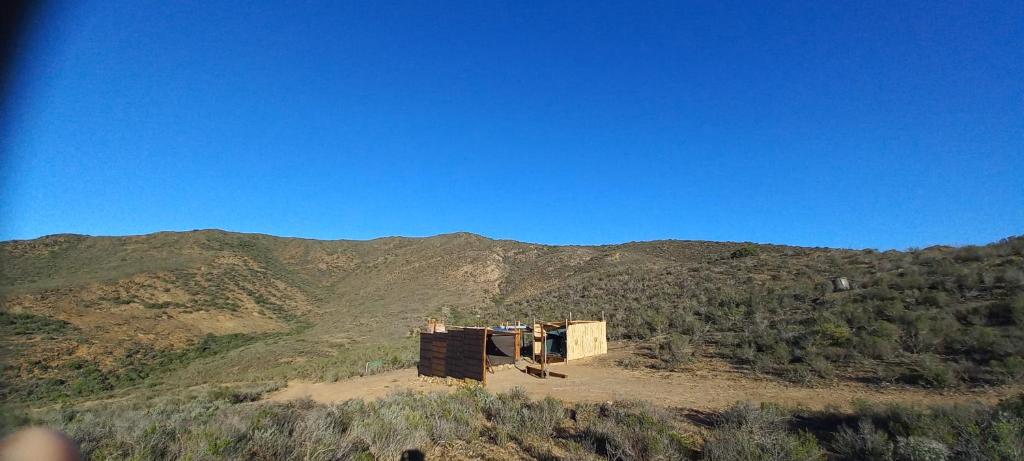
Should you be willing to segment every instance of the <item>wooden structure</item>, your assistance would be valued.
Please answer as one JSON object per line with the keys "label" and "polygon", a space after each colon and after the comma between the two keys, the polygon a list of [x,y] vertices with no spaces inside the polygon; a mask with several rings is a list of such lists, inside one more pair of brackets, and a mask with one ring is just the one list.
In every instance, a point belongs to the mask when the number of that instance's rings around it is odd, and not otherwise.
{"label": "wooden structure", "polygon": [[566,352],[566,360],[569,361],[599,355],[606,354],[608,350],[607,337],[607,329],[605,321],[570,321],[567,327],[566,339],[567,343]]}
{"label": "wooden structure", "polygon": [[485,368],[486,352],[487,328],[461,328],[451,327],[446,332],[426,333],[420,334],[420,358],[417,368],[420,375],[428,376],[449,377],[460,379],[472,379],[486,383],[486,372]]}
{"label": "wooden structure", "polygon": [[[534,328],[534,335],[536,339],[534,350],[534,359],[539,362],[543,352],[542,347],[546,348],[549,363],[554,363],[574,360],[607,353],[607,327],[605,321],[573,320],[567,320],[563,322],[555,322],[535,323]],[[559,333],[559,342],[564,336],[564,349],[555,344],[551,344],[540,339],[545,336],[552,336]]]}
{"label": "wooden structure", "polygon": [[512,364],[518,362],[521,356],[522,342],[522,336],[525,329],[517,328],[506,328],[504,329],[488,329],[488,333],[486,343],[486,361],[485,366]]}
{"label": "wooden structure", "polygon": [[420,356],[418,371],[420,375],[475,380],[486,383],[488,369],[496,365],[514,364],[523,359],[528,359],[541,367],[527,367],[527,372],[543,377],[552,376],[565,378],[566,374],[548,371],[548,365],[607,353],[606,321],[568,320],[561,322],[534,323],[531,327],[525,325],[505,326],[492,328],[470,327],[446,327],[432,318],[420,336]]}

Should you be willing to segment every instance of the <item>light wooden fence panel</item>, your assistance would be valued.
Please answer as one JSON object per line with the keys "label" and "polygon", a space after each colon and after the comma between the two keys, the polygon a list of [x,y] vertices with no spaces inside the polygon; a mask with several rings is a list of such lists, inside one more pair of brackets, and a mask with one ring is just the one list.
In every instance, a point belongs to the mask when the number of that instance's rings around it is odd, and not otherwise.
{"label": "light wooden fence panel", "polygon": [[566,360],[573,360],[607,353],[606,321],[578,321],[569,325],[567,330],[566,347]]}

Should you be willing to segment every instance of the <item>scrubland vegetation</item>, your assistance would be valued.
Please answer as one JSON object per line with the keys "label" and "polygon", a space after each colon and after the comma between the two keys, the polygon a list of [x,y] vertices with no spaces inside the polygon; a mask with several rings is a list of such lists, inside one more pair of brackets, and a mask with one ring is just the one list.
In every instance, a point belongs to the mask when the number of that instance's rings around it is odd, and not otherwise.
{"label": "scrubland vegetation", "polygon": [[[290,378],[333,380],[361,373],[367,361],[399,366],[415,360],[415,330],[426,317],[445,313],[451,323],[482,325],[517,319],[607,316],[611,338],[646,342],[664,370],[684,369],[702,355],[720,357],[742,370],[809,385],[839,379],[936,388],[996,385],[1024,380],[1024,238],[1016,237],[983,246],[879,252],[729,243],[670,241],[591,247],[559,247],[490,240],[464,233],[421,239],[392,238],[363,242],[301,240],[211,231],[114,238],[63,236],[0,244],[1,351],[4,400],[75,400],[129,387],[170,382],[180,385]],[[832,278],[848,277],[852,290],[833,292]]]}
{"label": "scrubland vegetation", "polygon": [[406,450],[418,450],[431,459],[501,459],[636,460],[698,459],[721,461],[760,460],[973,460],[1024,460],[1024,395],[993,406],[971,405],[929,407],[855,405],[854,411],[813,411],[740,403],[718,414],[680,413],[656,407],[649,402],[568,403],[553,399],[532,400],[518,390],[493,395],[478,387],[465,387],[448,394],[398,393],[376,402],[352,401],[328,406],[300,400],[287,403],[250,403],[271,387],[240,389],[215,388],[196,395],[36,413],[31,417],[6,414],[3,432],[28,423],[48,424],[66,431],[90,459],[236,459],[275,460],[398,459]]}
{"label": "scrubland vegetation", "polygon": [[[712,354],[726,359],[741,368],[807,384],[841,376],[885,385],[900,384],[937,388],[1013,383],[1024,379],[1024,238],[1016,237],[985,246],[940,247],[902,252],[855,251],[743,246],[731,252],[706,256],[703,261],[660,268],[610,266],[588,272],[555,288],[526,299],[502,304],[498,310],[513,309],[516,315],[560,318],[570,312],[579,318],[607,315],[612,339],[635,339],[656,342],[655,354],[667,369],[679,368],[700,354]],[[831,278],[846,276],[853,286],[849,291],[834,292]]]}
{"label": "scrubland vegetation", "polygon": [[[491,240],[463,233],[423,239],[390,238],[364,242],[326,242],[206,231],[119,238],[63,236],[0,244],[0,348],[4,431],[35,420],[67,430],[94,459],[392,459],[405,449],[419,448],[435,458],[802,460],[817,459],[949,460],[1022,459],[1022,398],[992,406],[952,406],[928,408],[859,406],[853,413],[739,405],[720,414],[703,415],[628,401],[595,405],[528,399],[520,393],[492,395],[474,387],[446,395],[399,394],[381,401],[323,405],[306,402],[275,404],[257,402],[261,389],[197,391],[219,383],[282,381],[297,378],[331,381],[355,375],[410,365],[415,360],[416,330],[426,317],[444,315],[452,324],[486,324],[517,319],[608,318],[610,339],[638,341],[649,357],[622,359],[622,367],[687,372],[708,356],[726,361],[733,369],[807,385],[825,385],[834,380],[855,380],[877,386],[976,388],[1024,381],[1024,236],[983,246],[945,247],[882,252],[727,243],[666,241],[592,247],[558,247]],[[834,277],[848,277],[851,290],[834,291]]]}

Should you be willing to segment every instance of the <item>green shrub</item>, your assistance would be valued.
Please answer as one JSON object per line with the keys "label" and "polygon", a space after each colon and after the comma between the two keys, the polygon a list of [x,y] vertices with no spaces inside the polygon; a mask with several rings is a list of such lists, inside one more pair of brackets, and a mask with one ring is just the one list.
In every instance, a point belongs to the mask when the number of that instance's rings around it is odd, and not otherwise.
{"label": "green shrub", "polygon": [[426,416],[430,425],[430,435],[432,440],[439,442],[470,441],[478,437],[482,427],[482,423],[480,403],[483,398],[482,390],[477,387],[467,387],[450,395],[436,394],[426,398]]}
{"label": "green shrub", "polygon": [[973,325],[1003,326],[1016,325],[1018,320],[1024,320],[1024,299],[1013,298],[1013,299],[995,301],[982,306],[976,306],[972,309],[967,311],[963,311],[963,316]]}
{"label": "green shrub", "polygon": [[949,449],[943,444],[934,440],[922,437],[901,437],[896,440],[894,455],[895,461],[946,461],[950,455]]}
{"label": "green shrub", "polygon": [[819,326],[819,336],[828,344],[838,346],[844,345],[851,338],[852,332],[847,324],[836,322],[827,322]]}
{"label": "green shrub", "polygon": [[611,404],[602,404],[596,411],[601,417],[589,419],[584,429],[583,437],[594,450],[604,455],[607,459],[638,460],[680,459],[692,457],[694,453],[673,431],[670,422],[648,402],[627,402]]}
{"label": "green shrub", "polygon": [[1007,415],[1010,417],[1024,419],[1024,392],[1016,396],[1007,398],[1002,400],[996,405],[995,409],[998,413]]}
{"label": "green shrub", "polygon": [[907,383],[933,388],[944,388],[952,386],[958,382],[958,380],[953,369],[943,361],[931,355],[924,355],[918,359],[918,362],[908,367],[908,371],[903,376],[903,381]]}
{"label": "green shrub", "polygon": [[870,335],[858,337],[855,347],[857,351],[872,359],[881,360],[887,360],[892,358],[898,349],[900,347],[894,339]]}
{"label": "green shrub", "polygon": [[644,364],[643,360],[636,356],[630,355],[617,361],[618,365],[624,368],[632,370],[643,368]]}
{"label": "green shrub", "polygon": [[292,436],[294,443],[293,457],[313,461],[328,461],[342,458],[352,450],[352,443],[346,434],[352,423],[353,415],[348,407],[337,405],[315,406],[296,423]]}
{"label": "green shrub", "polygon": [[14,313],[0,310],[0,335],[4,336],[9,335],[21,336],[28,335],[37,335],[50,336],[67,333],[75,330],[74,326],[65,321],[28,313]]}
{"label": "green shrub", "polygon": [[400,401],[386,400],[371,406],[368,414],[356,419],[352,426],[351,435],[355,440],[365,445],[370,453],[377,459],[384,460],[397,460],[404,451],[411,449],[419,449],[429,443],[428,424],[423,415],[415,410],[404,405]]}
{"label": "green shrub", "polygon": [[523,389],[517,387],[508,392],[497,394],[487,400],[484,407],[485,414],[493,424],[495,440],[503,444],[513,440],[521,441],[525,437],[533,436],[538,437],[549,437],[557,425],[564,417],[564,409],[559,401],[549,397],[535,402],[530,400]]}
{"label": "green shrub", "polygon": [[1018,326],[1024,326],[1024,294],[1018,294],[1008,302],[1009,315],[1014,323]]}
{"label": "green shrub", "polygon": [[828,360],[821,356],[816,355],[812,355],[806,359],[806,361],[811,370],[819,377],[825,379],[833,379],[835,371],[833,367]]}
{"label": "green shrub", "polygon": [[686,363],[693,359],[694,355],[694,348],[691,342],[691,337],[683,334],[673,333],[658,346],[658,358],[669,368],[674,368]]}
{"label": "green shrub", "polygon": [[[244,456],[248,459],[267,461],[285,459],[294,449],[288,436],[282,429],[276,426],[252,428],[247,435],[247,442]],[[209,441],[208,448],[212,454],[221,452],[228,446],[215,438]],[[225,438],[224,442],[228,442]]]}
{"label": "green shrub", "polygon": [[704,446],[703,459],[711,461],[771,460],[818,460],[825,457],[815,438],[807,432],[787,433],[787,426],[790,416],[780,408],[768,405],[756,407],[748,403],[742,403],[729,408],[720,415],[718,426]]}
{"label": "green shrub", "polygon": [[954,259],[959,262],[981,262],[992,255],[992,251],[986,248],[973,245],[969,245],[957,249],[954,254]]}
{"label": "green shrub", "polygon": [[1024,419],[1011,417],[1004,415],[998,415],[989,427],[989,433],[990,441],[987,445],[987,453],[994,459],[1009,459],[1017,460],[1024,459]]}
{"label": "green shrub", "polygon": [[921,313],[908,313],[900,319],[903,326],[902,342],[904,349],[908,352],[916,354],[932,352],[939,350],[946,339],[956,337],[960,326],[950,315],[940,312],[923,312]]}
{"label": "green shrub", "polygon": [[922,295],[919,301],[921,304],[938,308],[944,308],[950,304],[949,296],[945,293],[940,291],[929,290]]}
{"label": "green shrub", "polygon": [[759,250],[756,246],[747,244],[740,247],[730,253],[730,258],[735,259],[748,257],[752,256],[756,256],[759,252]]}
{"label": "green shrub", "polygon": [[886,286],[885,278],[879,278],[875,279],[876,285],[861,291],[860,295],[863,301],[868,302],[872,301],[885,302],[892,302],[897,301],[897,293],[890,289]]}
{"label": "green shrub", "polygon": [[818,378],[808,365],[801,363],[786,366],[782,374],[784,379],[790,382],[807,386],[813,384]]}
{"label": "green shrub", "polygon": [[893,447],[889,438],[884,432],[877,430],[871,420],[864,418],[859,421],[856,430],[844,425],[836,434],[832,443],[833,450],[840,459],[853,461],[868,460],[875,460],[884,461],[893,459]]}

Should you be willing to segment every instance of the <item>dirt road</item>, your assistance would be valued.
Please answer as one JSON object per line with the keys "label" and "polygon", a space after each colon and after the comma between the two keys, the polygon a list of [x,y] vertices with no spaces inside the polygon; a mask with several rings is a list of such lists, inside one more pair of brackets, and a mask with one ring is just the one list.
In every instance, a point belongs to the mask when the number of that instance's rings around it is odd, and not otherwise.
{"label": "dirt road", "polygon": [[[876,402],[933,403],[975,401],[992,402],[1024,391],[1024,386],[1007,387],[982,391],[932,391],[920,389],[879,389],[853,382],[844,382],[818,387],[804,387],[768,378],[755,378],[732,370],[725,364],[708,360],[692,368],[696,371],[667,373],[648,369],[628,370],[616,365],[616,361],[633,353],[630,349],[611,350],[608,355],[561,364],[552,365],[552,370],[567,373],[568,379],[538,379],[512,368],[498,370],[488,376],[487,388],[495,393],[521,386],[534,398],[552,396],[566,401],[591,402],[630,399],[648,400],[663,406],[705,410],[718,410],[729,406],[738,401],[771,402],[817,409],[832,405],[846,409],[856,399]],[[439,380],[418,377],[414,369],[404,369],[371,376],[354,378],[331,383],[291,382],[287,387],[268,396],[269,400],[280,401],[307,397],[319,402],[329,403],[355,399],[376,399],[400,390],[430,391],[449,391],[456,388]]]}

